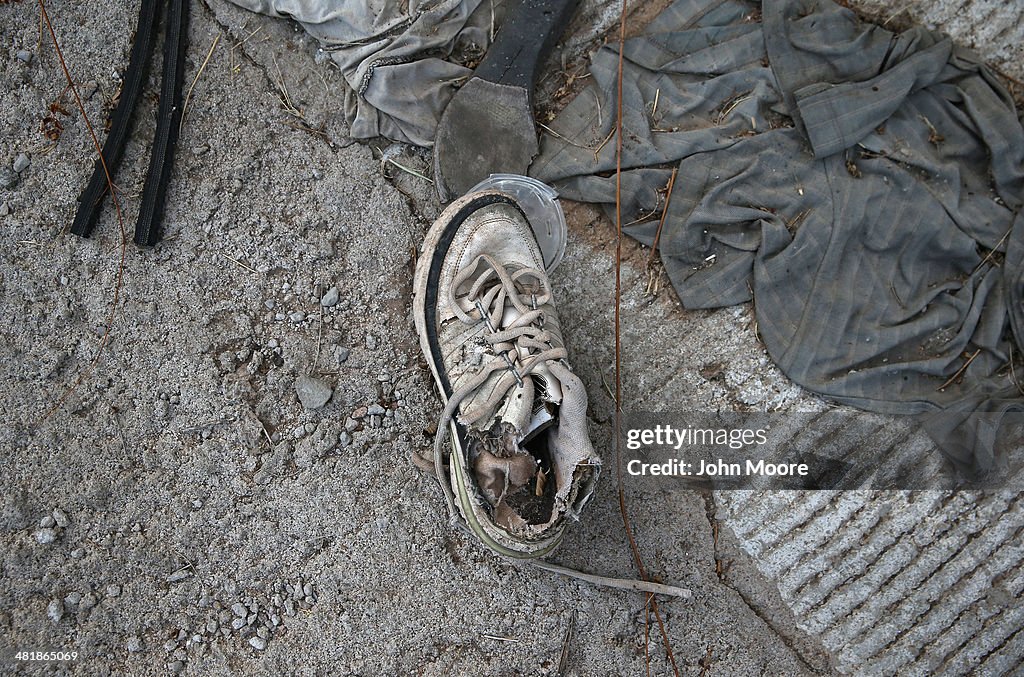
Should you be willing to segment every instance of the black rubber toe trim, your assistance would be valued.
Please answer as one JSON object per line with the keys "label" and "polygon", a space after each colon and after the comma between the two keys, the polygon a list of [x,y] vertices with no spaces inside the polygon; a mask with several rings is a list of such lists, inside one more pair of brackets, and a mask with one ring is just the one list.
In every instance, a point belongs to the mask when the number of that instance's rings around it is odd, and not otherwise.
{"label": "black rubber toe trim", "polygon": [[[433,252],[426,284],[425,301],[425,324],[430,350],[430,358],[434,363],[446,400],[451,397],[452,389],[443,362],[443,357],[439,342],[436,317],[439,293],[438,289],[442,266],[456,234],[467,218],[479,209],[495,203],[509,204],[522,213],[521,209],[516,201],[510,197],[504,195],[489,193],[468,202],[454,215],[444,229]],[[460,440],[465,445],[465,432],[461,426],[457,424]]]}

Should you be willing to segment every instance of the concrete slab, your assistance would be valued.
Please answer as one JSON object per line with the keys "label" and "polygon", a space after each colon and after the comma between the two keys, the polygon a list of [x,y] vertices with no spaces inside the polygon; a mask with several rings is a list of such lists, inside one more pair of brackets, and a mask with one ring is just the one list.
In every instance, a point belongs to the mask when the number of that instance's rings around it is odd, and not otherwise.
{"label": "concrete slab", "polygon": [[[340,79],[306,36],[288,23],[250,15],[221,0],[194,2],[188,84],[217,36],[219,41],[192,93],[168,203],[167,238],[153,250],[126,249],[120,286],[121,237],[113,210],[106,209],[94,240],[84,241],[62,234],[93,163],[91,141],[70,99],[52,47],[40,39],[36,4],[3,5],[0,121],[3,170],[25,152],[32,162],[11,188],[0,188],[1,389],[0,466],[6,490],[0,496],[0,647],[4,671],[27,666],[10,660],[10,649],[79,651],[70,671],[85,674],[553,674],[571,616],[576,618],[567,675],[645,674],[644,597],[584,585],[500,560],[447,526],[437,486],[407,463],[408,452],[430,445],[425,433],[440,409],[418,350],[409,313],[415,248],[438,209],[429,184],[381,157],[418,171],[430,165],[426,152],[384,144],[349,144],[340,110]],[[693,589],[695,598],[661,606],[676,658],[683,673],[728,675],[919,671],[1010,673],[1022,660],[1019,496],[661,492],[634,482],[626,494],[642,551],[654,576]],[[626,394],[634,403],[792,409],[824,406],[774,369],[755,337],[749,306],[714,312],[683,312],[670,292],[646,295],[645,252],[628,242],[623,298]],[[553,279],[573,360],[588,388],[595,442],[610,459],[612,228],[587,206],[570,206],[570,249]],[[135,0],[119,4],[47,2],[77,83],[94,92],[85,105],[94,122],[117,91],[137,8]],[[585,520],[571,532],[555,560],[606,575],[634,575],[609,472]],[[130,229],[148,159],[144,146],[155,122],[143,114],[118,177]],[[326,407],[308,411],[296,400],[294,381],[307,372],[327,380],[334,392]],[[59,142],[49,143],[38,129],[54,100],[67,109]],[[653,674],[671,674],[652,627],[650,653]],[[610,24],[615,15],[593,3],[594,26]],[[113,307],[110,341],[92,364]],[[334,286],[340,301],[326,308],[319,299]],[[65,404],[46,413],[81,376]],[[374,419],[365,409],[375,403],[388,411]]]}

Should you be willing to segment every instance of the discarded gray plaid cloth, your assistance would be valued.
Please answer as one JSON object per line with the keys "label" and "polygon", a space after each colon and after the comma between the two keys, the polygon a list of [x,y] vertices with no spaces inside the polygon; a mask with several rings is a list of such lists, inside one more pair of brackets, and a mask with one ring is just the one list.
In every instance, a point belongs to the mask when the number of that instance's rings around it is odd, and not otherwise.
{"label": "discarded gray plaid cloth", "polygon": [[[926,429],[960,469],[976,474],[995,469],[1005,413],[1024,411],[1015,376],[1024,379],[1024,265],[1024,135],[1010,96],[973,54],[922,28],[896,34],[858,20],[851,11],[826,0],[677,0],[624,47],[623,218],[627,222],[658,211],[659,197],[675,164],[679,169],[659,246],[666,271],[686,308],[712,308],[754,299],[759,332],[772,359],[798,384],[829,398],[874,412],[930,415]],[[618,46],[610,43],[592,55],[592,83],[550,125],[560,136],[546,135],[530,174],[555,186],[564,198],[614,204],[615,143],[604,143],[614,126]],[[636,239],[652,244],[657,219],[627,229]]]}
{"label": "discarded gray plaid cloth", "polygon": [[241,7],[268,15],[295,19],[316,39],[340,68],[348,86],[345,92],[345,110],[352,138],[372,138],[380,136],[421,146],[431,147],[440,115],[458,86],[473,73],[462,60],[471,63],[485,51],[503,15],[504,0],[409,0],[403,3],[396,0],[230,0]]}

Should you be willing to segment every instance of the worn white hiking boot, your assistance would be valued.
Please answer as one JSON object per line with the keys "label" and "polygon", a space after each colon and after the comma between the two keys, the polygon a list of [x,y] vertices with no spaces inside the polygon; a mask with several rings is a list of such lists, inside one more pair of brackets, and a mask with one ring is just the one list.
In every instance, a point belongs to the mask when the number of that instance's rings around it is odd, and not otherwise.
{"label": "worn white hiking boot", "polygon": [[591,496],[600,466],[587,431],[587,398],[582,382],[570,369],[541,253],[530,226],[514,199],[500,192],[474,192],[450,204],[427,233],[416,267],[414,286],[414,317],[421,344],[445,404],[436,433],[433,464],[454,522],[466,525],[485,545],[506,556],[534,559],[550,552],[561,539],[567,517],[575,518]]}

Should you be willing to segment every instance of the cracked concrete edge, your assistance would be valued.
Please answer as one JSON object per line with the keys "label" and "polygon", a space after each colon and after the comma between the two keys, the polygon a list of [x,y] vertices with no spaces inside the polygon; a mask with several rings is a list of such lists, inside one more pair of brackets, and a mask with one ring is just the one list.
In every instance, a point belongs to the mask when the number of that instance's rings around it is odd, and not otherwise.
{"label": "cracked concrete edge", "polygon": [[705,505],[705,511],[713,539],[716,570],[720,583],[737,594],[750,609],[804,664],[811,673],[826,674],[835,670],[835,661],[831,653],[819,639],[801,628],[795,613],[785,601],[773,581],[761,572],[729,524],[726,515],[720,515],[714,492],[701,491]]}

